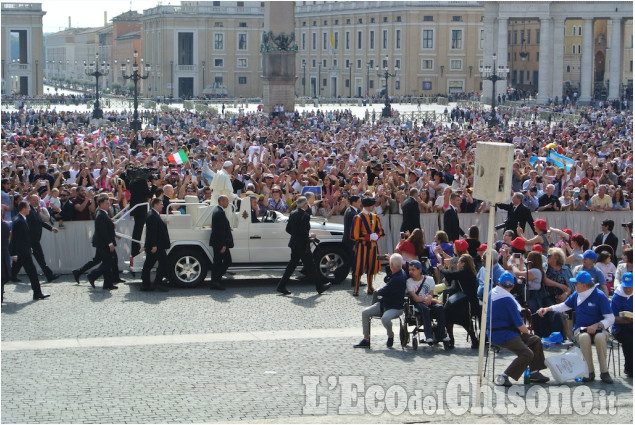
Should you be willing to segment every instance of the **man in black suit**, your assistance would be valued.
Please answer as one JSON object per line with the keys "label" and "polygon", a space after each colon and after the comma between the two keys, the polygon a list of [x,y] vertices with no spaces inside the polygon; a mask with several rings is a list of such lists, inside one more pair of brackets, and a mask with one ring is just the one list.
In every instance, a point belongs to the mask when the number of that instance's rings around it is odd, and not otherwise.
{"label": "man in black suit", "polygon": [[0,273],[1,271],[2,299],[2,303],[4,298],[4,289],[5,283],[9,280],[12,260],[9,250],[10,239],[11,229],[9,223],[6,221],[2,220],[1,225],[1,256],[2,254],[1,262],[1,266]]}
{"label": "man in black suit", "polygon": [[[43,228],[54,233],[58,233],[58,229],[55,228],[48,223],[42,221],[39,211],[39,201],[40,199],[38,195],[32,194],[28,199],[30,206],[29,213],[26,218],[29,229],[30,243],[31,241],[32,256],[40,266],[48,281],[51,282],[58,278],[61,275],[55,273],[47,266],[42,248],[40,242]],[[20,259],[12,265],[12,275],[16,277],[22,266],[22,264]]]}
{"label": "man in black suit", "polygon": [[345,249],[348,256],[347,260],[350,264],[352,268],[352,262],[354,255],[354,248],[355,242],[351,238],[351,230],[354,217],[360,212],[361,208],[361,197],[355,195],[349,196],[349,201],[350,205],[345,212],[343,222],[344,227],[344,231],[342,241]]}
{"label": "man in black suit", "polygon": [[22,200],[18,205],[18,210],[19,214],[14,218],[12,232],[12,236],[10,246],[10,251],[12,256],[17,257],[17,261],[19,261],[24,268],[30,281],[33,292],[33,299],[37,300],[49,297],[50,295],[42,293],[36,269],[33,263],[32,257],[31,238],[29,234],[30,230],[26,218],[30,210],[29,204]]}
{"label": "man in black suit", "polygon": [[95,269],[88,273],[88,280],[94,288],[94,282],[98,276],[103,274],[104,278],[103,290],[110,290],[119,289],[114,284],[114,279],[112,271],[114,261],[113,254],[116,245],[114,225],[108,214],[107,209],[109,205],[109,200],[106,196],[98,199],[98,209],[95,216],[95,230],[92,239],[92,245],[96,248],[102,263]]}
{"label": "man in black suit", "polygon": [[533,223],[534,221],[530,211],[527,207],[522,204],[523,194],[519,192],[517,192],[513,195],[511,204],[504,204],[500,203],[495,205],[498,208],[508,211],[508,215],[505,222],[496,226],[496,230],[503,228],[506,230],[511,230],[515,232],[519,225],[524,230],[527,223],[535,234],[535,228]]}
{"label": "man in black suit", "polygon": [[[139,204],[145,204],[147,205],[140,206],[133,210],[131,214],[134,219],[134,225],[132,233],[132,238],[136,240],[140,240],[145,223],[146,216],[148,212],[147,203],[148,199],[151,195],[150,185],[148,181],[143,179],[137,179],[129,183],[130,197],[130,204],[131,208]],[[135,256],[139,254],[140,250],[140,244],[136,242],[132,242],[131,247],[131,256]]]}
{"label": "man in black suit", "polygon": [[[166,275],[167,263],[167,257],[166,250],[169,249],[171,244],[167,227],[159,215],[163,205],[161,198],[153,198],[151,205],[151,209],[147,214],[145,221],[146,230],[145,247],[146,257],[142,271],[142,282],[141,291],[151,291],[156,290],[164,292],[168,291],[166,287],[161,286],[162,279]],[[150,272],[152,268],[158,260],[158,267],[154,282],[150,282]]]}
{"label": "man in black suit", "polygon": [[281,279],[277,287],[277,291],[283,294],[287,295],[291,293],[286,287],[291,275],[297,266],[301,259],[308,275],[315,282],[317,291],[320,295],[332,285],[329,283],[324,283],[322,278],[318,275],[311,251],[310,246],[310,239],[315,238],[315,234],[310,232],[310,214],[306,197],[301,196],[296,199],[297,208],[290,215],[285,229],[291,236],[288,246],[291,248],[291,258]]}
{"label": "man in black suit", "polygon": [[[594,248],[600,245],[606,244],[613,248],[613,253],[617,252],[618,243],[618,239],[616,235],[612,232],[614,228],[614,221],[609,219],[605,219],[601,224],[602,231],[595,239],[593,243]],[[617,259],[616,255],[612,255],[612,262],[617,265]]]}
{"label": "man in black suit", "polygon": [[229,206],[229,198],[224,195],[218,196],[218,205],[213,208],[211,225],[212,229],[209,244],[213,249],[213,258],[211,289],[220,290],[226,289],[221,283],[221,279],[226,273],[232,262],[230,250],[234,245],[231,226],[224,210]]}
{"label": "man in black suit", "polygon": [[450,204],[449,208],[445,212],[443,218],[443,229],[447,234],[450,242],[454,242],[456,240],[461,236],[465,234],[459,225],[458,210],[461,200],[461,196],[456,193],[452,193],[450,197]]}
{"label": "man in black suit", "polygon": [[411,233],[417,228],[421,229],[419,203],[417,200],[419,193],[418,188],[414,187],[409,190],[409,198],[403,203],[402,208],[402,216],[403,220],[400,228],[400,232],[405,232],[407,231]]}

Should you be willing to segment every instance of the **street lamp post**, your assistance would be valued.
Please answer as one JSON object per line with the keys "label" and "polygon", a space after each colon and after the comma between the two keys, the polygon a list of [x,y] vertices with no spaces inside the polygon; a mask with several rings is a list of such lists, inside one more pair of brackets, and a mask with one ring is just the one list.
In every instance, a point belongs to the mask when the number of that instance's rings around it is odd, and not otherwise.
{"label": "street lamp post", "polygon": [[[205,82],[205,73],[206,61],[202,61],[203,80],[203,91],[204,91],[206,87]],[[205,96],[203,92],[203,97]]]}
{"label": "street lamp post", "polygon": [[321,64],[322,63],[318,64],[318,76],[317,93],[317,97],[319,100],[321,92],[320,94],[321,89],[320,84],[321,86]]}
{"label": "street lamp post", "polygon": [[391,117],[391,107],[390,100],[388,92],[389,84],[389,78],[397,75],[396,71],[392,73],[388,71],[388,59],[386,56],[386,66],[383,72],[380,72],[378,65],[376,68],[377,76],[381,78],[382,77],[384,78],[386,83],[385,94],[385,105],[382,111],[382,117],[387,117],[387,118]]}
{"label": "street lamp post", "polygon": [[[132,74],[126,75],[127,65],[122,62],[121,67],[122,77],[126,80],[131,79],[134,85],[134,110],[132,128],[135,132],[141,130],[141,124],[138,118],[138,82],[149,77],[149,73],[151,68],[150,64],[145,64],[145,70],[146,74],[142,76],[139,72],[139,66],[137,63],[138,52],[135,50],[133,54],[134,60],[132,67]],[[141,64],[143,68],[144,61],[145,60],[141,59]],[[128,58],[127,62],[129,65],[130,61]]]}
{"label": "street lamp post", "polygon": [[173,76],[174,66],[174,61],[172,60],[170,61],[171,69],[171,75],[170,90],[171,88],[170,96],[170,100],[174,99],[173,98],[173,90],[174,80]]}
{"label": "street lamp post", "polygon": [[108,75],[110,70],[110,64],[106,64],[104,60],[100,65],[99,60],[99,54],[97,51],[95,54],[95,61],[89,65],[84,60],[84,67],[86,76],[92,76],[96,78],[96,82],[95,87],[96,92],[95,95],[96,99],[94,104],[94,108],[92,116],[96,119],[103,119],[103,112],[100,107],[99,98],[99,79],[100,77]]}
{"label": "street lamp post", "polygon": [[481,67],[480,70],[483,79],[486,80],[492,81],[492,109],[490,122],[490,126],[495,126],[499,123],[496,117],[496,112],[495,108],[496,104],[496,82],[502,80],[506,80],[509,73],[509,68],[506,66],[497,66],[497,57],[495,52],[492,56],[493,62],[493,66],[489,66]]}
{"label": "street lamp post", "polygon": [[352,98],[352,61],[349,61],[349,98]]}
{"label": "street lamp post", "polygon": [[35,95],[38,95],[39,93],[38,74],[38,69],[39,61],[37,60],[35,60]]}
{"label": "street lamp post", "polygon": [[366,87],[367,85],[366,96],[369,97],[370,97],[369,86],[370,88],[370,71],[371,63],[370,61],[366,63],[367,67],[367,82]]}
{"label": "street lamp post", "polygon": [[304,62],[302,63],[303,73],[303,97],[306,97],[306,63]]}

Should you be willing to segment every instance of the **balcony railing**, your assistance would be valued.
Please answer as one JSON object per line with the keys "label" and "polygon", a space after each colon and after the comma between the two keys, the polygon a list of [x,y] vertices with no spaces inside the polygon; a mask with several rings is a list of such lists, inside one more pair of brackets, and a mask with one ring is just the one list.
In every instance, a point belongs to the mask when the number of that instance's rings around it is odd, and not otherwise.
{"label": "balcony railing", "polygon": [[177,65],[176,67],[176,71],[179,72],[189,72],[196,71],[196,65]]}

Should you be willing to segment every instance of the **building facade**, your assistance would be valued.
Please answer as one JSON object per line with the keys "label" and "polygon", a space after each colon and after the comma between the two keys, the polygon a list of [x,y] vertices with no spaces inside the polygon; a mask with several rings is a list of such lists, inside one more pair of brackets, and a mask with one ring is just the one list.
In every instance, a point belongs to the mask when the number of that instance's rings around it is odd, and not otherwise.
{"label": "building facade", "polygon": [[33,96],[41,95],[43,90],[43,32],[42,19],[46,12],[42,10],[41,3],[1,3],[1,10],[2,45],[1,52],[2,94],[17,94]]}

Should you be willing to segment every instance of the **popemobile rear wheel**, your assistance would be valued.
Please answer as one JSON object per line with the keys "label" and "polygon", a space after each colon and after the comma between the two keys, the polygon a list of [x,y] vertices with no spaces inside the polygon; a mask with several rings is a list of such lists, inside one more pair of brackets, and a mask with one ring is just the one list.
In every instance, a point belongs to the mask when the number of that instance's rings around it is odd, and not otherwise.
{"label": "popemobile rear wheel", "polygon": [[206,278],[208,270],[208,259],[201,251],[193,248],[182,248],[172,252],[169,256],[169,278],[172,283],[181,287],[194,287],[200,285]]}

